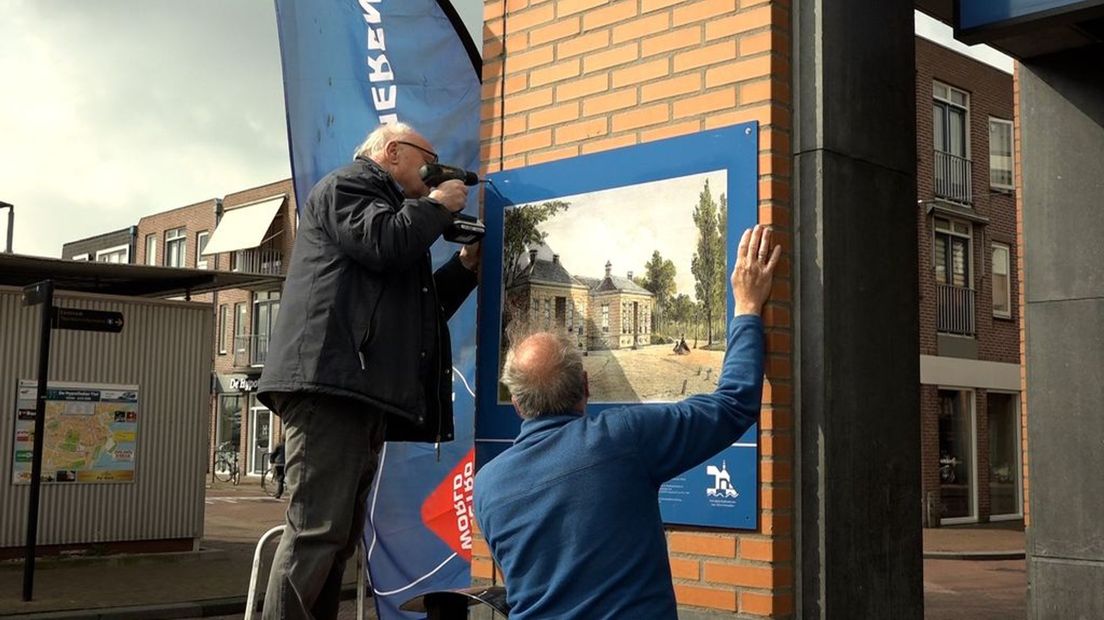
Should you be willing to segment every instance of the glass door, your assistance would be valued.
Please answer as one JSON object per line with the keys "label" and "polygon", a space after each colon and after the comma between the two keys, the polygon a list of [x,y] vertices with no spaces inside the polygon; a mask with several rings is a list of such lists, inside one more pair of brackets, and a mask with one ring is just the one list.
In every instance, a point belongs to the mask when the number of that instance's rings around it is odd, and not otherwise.
{"label": "glass door", "polygon": [[940,407],[938,420],[940,496],[942,508],[942,522],[950,524],[977,521],[975,450],[975,426],[973,416],[973,392],[965,391],[939,390]]}
{"label": "glass door", "polygon": [[270,443],[272,424],[272,414],[270,410],[260,404],[251,408],[250,426],[251,448],[249,470],[251,474],[262,474],[267,463],[267,455],[270,450]]}
{"label": "glass door", "polygon": [[989,447],[989,478],[990,512],[992,518],[1019,518],[1022,514],[1022,491],[1020,459],[1020,422],[1018,409],[1017,396],[1013,394],[991,392],[987,393],[987,412]]}

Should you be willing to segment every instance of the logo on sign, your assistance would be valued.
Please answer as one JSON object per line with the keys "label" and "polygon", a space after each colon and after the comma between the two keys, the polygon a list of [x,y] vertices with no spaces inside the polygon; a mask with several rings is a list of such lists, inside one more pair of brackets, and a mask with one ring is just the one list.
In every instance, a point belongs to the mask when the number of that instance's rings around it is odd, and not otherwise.
{"label": "logo on sign", "polygon": [[474,450],[471,450],[430,495],[422,505],[421,514],[424,524],[455,552],[466,561],[471,561],[473,511],[472,502],[472,492],[474,480]]}
{"label": "logo on sign", "polygon": [[725,461],[722,461],[722,465],[719,469],[714,465],[707,465],[706,474],[714,478],[713,487],[706,490],[706,495],[710,497],[736,498],[740,495],[732,485],[730,475],[727,469]]}

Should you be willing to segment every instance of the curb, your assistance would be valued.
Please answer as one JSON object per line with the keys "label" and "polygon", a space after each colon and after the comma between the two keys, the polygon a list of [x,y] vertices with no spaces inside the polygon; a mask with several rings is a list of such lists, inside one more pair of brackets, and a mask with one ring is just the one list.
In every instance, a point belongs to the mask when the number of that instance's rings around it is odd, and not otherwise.
{"label": "curb", "polygon": [[1024,550],[1009,550],[1005,551],[926,551],[922,554],[924,559],[956,560],[977,561],[993,561],[1025,559],[1026,554]]}
{"label": "curb", "polygon": [[[9,615],[0,614],[0,618],[7,620],[162,620],[207,617],[237,614],[244,614],[247,600],[246,596],[233,597],[156,605],[125,606],[93,609],[79,609],[59,611],[48,611]],[[356,600],[356,584],[343,586],[340,597],[341,600]],[[262,592],[258,602],[264,601]],[[365,602],[371,599],[369,591]]]}
{"label": "curb", "polygon": [[[47,570],[85,565],[121,566],[219,560],[229,557],[229,553],[224,549],[210,548],[203,548],[197,551],[168,552],[149,554],[76,555],[48,556],[37,557],[35,563],[36,570]],[[11,570],[23,571],[23,559],[19,558],[0,562],[0,571]]]}

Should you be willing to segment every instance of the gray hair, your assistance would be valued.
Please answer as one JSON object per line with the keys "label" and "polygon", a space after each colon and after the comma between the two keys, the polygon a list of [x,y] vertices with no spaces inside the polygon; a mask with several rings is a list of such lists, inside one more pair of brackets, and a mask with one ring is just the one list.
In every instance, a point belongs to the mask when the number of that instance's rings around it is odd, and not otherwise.
{"label": "gray hair", "polygon": [[373,158],[383,152],[389,142],[394,140],[417,133],[412,127],[404,123],[394,122],[380,125],[370,132],[366,138],[357,148],[354,153],[354,158],[359,157]]}
{"label": "gray hair", "polygon": [[[514,339],[518,344],[510,347],[507,353],[501,381],[509,390],[519,414],[524,419],[533,419],[543,415],[552,415],[567,412],[583,399],[585,390],[583,361],[574,341],[561,331],[553,332],[536,332],[525,339]],[[539,364],[527,364],[521,367],[517,364],[516,350],[525,346],[534,337],[545,337],[553,339],[553,345]]]}

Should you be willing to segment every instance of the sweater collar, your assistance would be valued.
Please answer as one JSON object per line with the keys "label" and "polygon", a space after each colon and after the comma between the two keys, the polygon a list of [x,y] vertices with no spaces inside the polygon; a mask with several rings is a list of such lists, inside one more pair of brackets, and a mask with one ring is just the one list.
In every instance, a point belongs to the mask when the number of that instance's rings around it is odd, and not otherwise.
{"label": "sweater collar", "polygon": [[543,415],[536,418],[522,421],[520,432],[515,440],[515,444],[519,443],[531,437],[537,436],[561,427],[573,421],[580,419],[585,416],[578,414],[558,414],[556,415]]}

